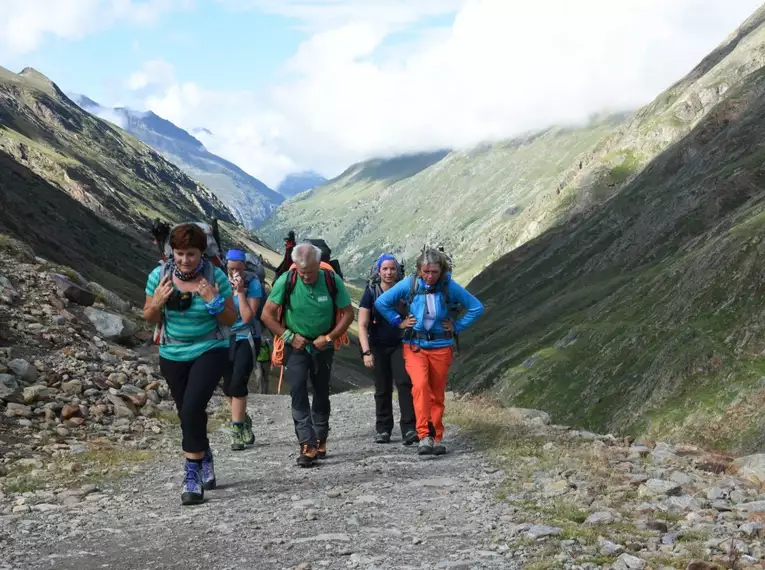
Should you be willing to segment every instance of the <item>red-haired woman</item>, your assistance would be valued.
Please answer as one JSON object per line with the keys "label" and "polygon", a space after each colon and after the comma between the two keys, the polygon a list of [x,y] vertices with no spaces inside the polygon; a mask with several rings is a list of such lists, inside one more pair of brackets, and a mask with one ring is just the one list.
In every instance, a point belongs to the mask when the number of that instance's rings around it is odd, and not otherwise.
{"label": "red-haired woman", "polygon": [[214,489],[216,485],[212,455],[207,435],[207,419],[206,408],[227,364],[229,342],[219,325],[232,326],[238,317],[233,301],[232,289],[226,274],[202,256],[207,247],[207,239],[203,230],[194,223],[178,225],[169,236],[173,254],[164,267],[155,268],[147,278],[144,316],[147,321],[160,324],[162,328],[159,353],[161,373],[167,382],[175,402],[182,429],[182,448],[186,457],[182,499],[184,505],[201,503],[204,499],[204,489]]}

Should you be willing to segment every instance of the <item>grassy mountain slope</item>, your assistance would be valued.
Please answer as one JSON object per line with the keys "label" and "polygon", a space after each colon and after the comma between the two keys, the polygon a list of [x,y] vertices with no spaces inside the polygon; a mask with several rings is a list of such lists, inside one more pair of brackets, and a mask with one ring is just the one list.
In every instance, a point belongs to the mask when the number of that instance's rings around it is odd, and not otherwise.
{"label": "grassy mountain slope", "polygon": [[[581,199],[563,205],[571,209],[581,208],[581,214],[527,242],[487,268],[469,286],[486,303],[487,313],[473,331],[466,334],[454,381],[461,389],[488,390],[515,404],[546,409],[562,422],[572,422],[596,430],[625,430],[652,435],[692,437],[706,444],[753,450],[765,446],[765,345],[763,284],[765,249],[765,81],[765,9],[761,9],[688,76],[638,113],[621,133],[607,142],[612,148],[665,149],[642,169],[636,169],[598,205]],[[672,144],[666,136],[669,123],[687,134]]]}
{"label": "grassy mountain slope", "polygon": [[229,208],[246,228],[254,228],[265,219],[285,198],[234,164],[208,151],[200,141],[186,131],[151,112],[142,113],[125,108],[107,109],[86,97],[78,95],[72,99],[85,110],[95,115],[115,121],[131,134],[157,151],[191,177],[210,188]]}
{"label": "grassy mountain slope", "polygon": [[556,196],[565,170],[624,120],[621,116],[594,119],[586,128],[557,128],[463,151],[444,152],[433,155],[417,169],[406,169],[404,159],[376,160],[358,165],[320,188],[285,202],[264,225],[263,234],[266,239],[277,237],[293,227],[299,236],[322,236],[328,241],[351,277],[363,276],[374,259],[383,249],[392,250],[411,260],[425,242],[444,244],[456,258],[455,274],[462,279],[473,276],[483,267],[520,241],[537,225],[540,214]]}
{"label": "grassy mountain slope", "polygon": [[32,69],[26,69],[18,75],[0,67],[0,192],[3,198],[0,210],[0,229],[30,244],[37,253],[78,269],[87,277],[130,297],[141,296],[146,274],[156,262],[157,256],[147,228],[150,220],[158,216],[172,222],[217,217],[228,240],[252,240],[221,201],[210,191],[191,179],[149,147],[118,128],[85,112],[67,97],[47,78]]}

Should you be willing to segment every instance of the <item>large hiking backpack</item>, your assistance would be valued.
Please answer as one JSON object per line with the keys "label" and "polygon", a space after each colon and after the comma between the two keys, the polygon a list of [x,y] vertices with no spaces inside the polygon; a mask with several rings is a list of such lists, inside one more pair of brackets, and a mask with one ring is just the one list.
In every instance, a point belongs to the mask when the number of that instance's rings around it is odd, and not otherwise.
{"label": "large hiking backpack", "polygon": [[[330,331],[334,329],[336,325],[338,317],[338,309],[336,301],[337,293],[337,284],[334,278],[334,269],[323,261],[321,267],[325,281],[333,306],[333,317]],[[279,322],[283,323],[291,294],[296,286],[298,277],[297,270],[294,263],[287,272],[284,295],[283,300],[277,315]],[[278,335],[274,335],[273,348],[271,359],[272,365],[283,367],[280,374],[277,393],[281,393],[281,388],[284,370],[284,340]],[[350,340],[346,332],[334,341],[335,349],[339,349],[342,345],[349,346]]]}
{"label": "large hiking backpack", "polygon": [[[381,279],[378,268],[378,263],[383,254],[371,265],[367,279],[367,287],[372,294],[373,299],[372,314],[372,323],[376,325],[377,319],[377,314],[373,303],[382,295],[383,291],[381,285]],[[398,263],[398,271],[396,279],[397,283],[405,277],[405,264],[403,260]],[[403,300],[398,310],[402,317],[405,317],[407,308]]]}
{"label": "large hiking backpack", "polygon": [[210,223],[202,222],[186,222],[173,225],[172,227],[156,218],[151,230],[160,252],[163,263],[172,258],[172,248],[170,244],[170,237],[174,229],[181,225],[188,223],[193,223],[200,227],[205,233],[207,239],[206,248],[203,253],[203,257],[209,260],[214,265],[221,268],[225,268],[226,264],[225,256],[222,250],[217,220],[213,218]]}
{"label": "large hiking backpack", "polygon": [[[205,263],[203,276],[210,284],[215,284],[215,267],[225,268],[226,261],[220,243],[220,238],[218,229],[217,220],[213,219],[209,223],[201,222],[191,222],[203,229],[207,238],[206,248],[202,256],[209,263]],[[161,255],[160,266],[160,282],[171,270],[174,265],[174,261],[170,239],[173,230],[182,224],[176,224],[172,227],[156,218],[152,226],[151,232],[158,247]],[[163,345],[181,343],[167,335],[165,317],[166,310],[163,306],[161,322],[155,326],[153,339],[155,344]],[[194,340],[227,339],[231,336],[230,327],[222,325],[216,321],[216,329],[208,335]]]}
{"label": "large hiking backpack", "polygon": [[331,250],[325,240],[321,239],[312,239],[314,238],[305,240],[310,243],[311,243],[320,249],[322,253],[321,257],[321,261],[330,265],[335,273],[344,281],[344,277],[340,267],[339,261],[336,259],[332,259]]}
{"label": "large hiking backpack", "polygon": [[[448,280],[441,276],[440,283],[440,289],[442,300],[446,307],[450,318],[454,323],[458,320],[463,311],[463,306],[457,301],[450,299],[449,291]],[[407,299],[407,308],[409,308],[417,295],[423,295],[428,293],[424,290],[418,288],[418,277],[415,271],[410,277],[410,290]],[[425,245],[421,251],[423,252],[428,249],[434,249],[440,252],[445,257],[447,264],[449,274],[453,269],[453,259],[451,255],[445,251],[444,246],[433,247]],[[459,352],[459,338],[457,333],[454,333],[455,344]]]}

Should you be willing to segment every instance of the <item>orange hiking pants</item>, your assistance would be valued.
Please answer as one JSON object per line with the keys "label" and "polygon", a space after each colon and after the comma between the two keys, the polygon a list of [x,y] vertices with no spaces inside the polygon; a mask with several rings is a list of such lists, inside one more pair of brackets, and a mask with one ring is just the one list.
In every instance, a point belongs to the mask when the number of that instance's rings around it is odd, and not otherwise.
{"label": "orange hiking pants", "polygon": [[443,438],[444,427],[442,422],[445,405],[445,391],[449,368],[453,359],[453,347],[448,347],[433,349],[420,349],[414,352],[408,343],[403,344],[403,353],[406,369],[412,383],[412,394],[415,410],[417,435],[420,439],[430,436],[428,422],[432,423],[435,429],[435,440],[439,441]]}

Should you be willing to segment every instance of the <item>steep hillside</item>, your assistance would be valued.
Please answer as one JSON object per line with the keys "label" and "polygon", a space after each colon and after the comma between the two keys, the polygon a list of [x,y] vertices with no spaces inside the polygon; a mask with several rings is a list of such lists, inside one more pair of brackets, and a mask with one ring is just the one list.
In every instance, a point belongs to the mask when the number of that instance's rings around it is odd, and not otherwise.
{"label": "steep hillside", "polygon": [[583,159],[593,146],[623,122],[623,115],[596,119],[581,128],[557,128],[471,149],[423,155],[413,167],[411,157],[371,161],[354,166],[339,177],[307,194],[286,201],[262,229],[264,237],[274,243],[287,229],[295,229],[298,236],[322,236],[333,247],[351,278],[362,276],[381,249],[389,249],[411,259],[426,241],[443,243],[458,259],[454,272],[460,279],[467,279],[500,255],[533,235],[553,204],[562,198],[557,194],[568,168]]}
{"label": "steep hillside", "polygon": [[3,198],[0,210],[0,229],[28,243],[39,255],[76,268],[87,277],[132,298],[141,295],[141,286],[157,257],[147,228],[152,218],[159,217],[169,221],[218,218],[228,239],[251,239],[224,204],[208,189],[194,181],[147,146],[118,128],[85,112],[67,97],[47,78],[32,69],[26,69],[18,75],[0,67],[0,192]]}
{"label": "steep hillside", "polygon": [[668,144],[667,123],[687,134],[625,180],[600,206],[572,200],[583,214],[546,232],[501,258],[471,282],[470,289],[487,303],[487,314],[465,339],[455,381],[460,388],[487,389],[518,404],[543,408],[564,422],[571,422],[595,430],[630,430],[636,433],[687,436],[707,444],[754,450],[765,445],[765,341],[763,288],[765,247],[765,85],[765,9],[761,9],[689,75],[636,115],[617,140],[608,141],[611,148],[657,149]]}
{"label": "steep hillside", "polygon": [[277,191],[285,197],[291,197],[316,187],[326,182],[326,178],[313,171],[307,171],[288,175],[278,186]]}
{"label": "steep hillside", "polygon": [[88,112],[116,123],[137,138],[147,144],[194,179],[209,187],[229,208],[246,228],[254,228],[274,210],[285,198],[234,164],[208,151],[200,141],[186,131],[151,112],[140,112],[125,108],[107,109],[83,95],[73,95],[72,99],[81,107]]}

